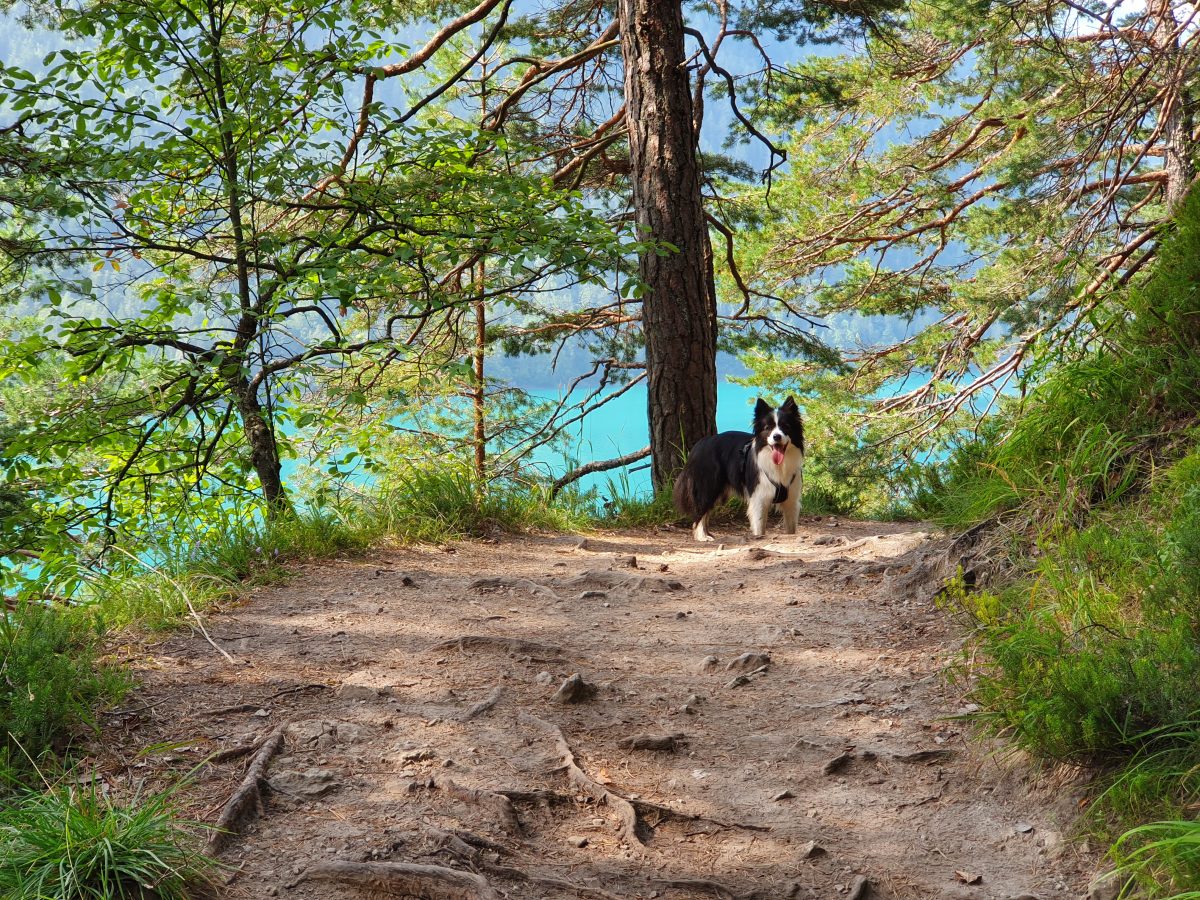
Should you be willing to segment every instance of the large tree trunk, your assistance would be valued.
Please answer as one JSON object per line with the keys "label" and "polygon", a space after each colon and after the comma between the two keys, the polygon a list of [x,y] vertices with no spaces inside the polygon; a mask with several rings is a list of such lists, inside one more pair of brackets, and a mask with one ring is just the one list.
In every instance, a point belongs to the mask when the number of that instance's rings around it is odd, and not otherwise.
{"label": "large tree trunk", "polygon": [[642,303],[649,392],[648,406],[654,490],[668,490],[689,449],[699,439],[715,432],[716,398],[716,302],[708,234],[700,190],[700,176],[687,71],[684,67],[683,21],[680,0],[618,0],[634,205],[641,236],[674,245],[679,251],[662,256],[650,252],[639,259],[640,274],[648,289]]}
{"label": "large tree trunk", "polygon": [[1192,128],[1194,124],[1186,80],[1186,60],[1179,43],[1178,22],[1172,8],[1171,0],[1157,0],[1150,9],[1154,22],[1155,49],[1164,63],[1164,79],[1160,109],[1164,156],[1164,168],[1167,174],[1165,196],[1168,212],[1174,213],[1186,195],[1194,177]]}

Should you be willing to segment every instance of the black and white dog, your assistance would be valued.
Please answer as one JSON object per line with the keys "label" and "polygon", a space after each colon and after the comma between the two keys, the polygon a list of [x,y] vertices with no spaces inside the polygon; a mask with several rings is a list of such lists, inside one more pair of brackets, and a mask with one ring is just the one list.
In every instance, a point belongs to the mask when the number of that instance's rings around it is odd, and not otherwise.
{"label": "black and white dog", "polygon": [[763,536],[767,515],[772,505],[781,506],[786,533],[795,534],[803,486],[804,439],[801,415],[793,398],[789,396],[777,410],[759,398],[755,407],[753,433],[730,431],[701,439],[691,450],[686,465],[676,480],[673,496],[676,509],[691,519],[694,538],[699,541],[713,541],[707,530],[708,517],[717,504],[737,494],[747,502],[751,532],[756,537]]}

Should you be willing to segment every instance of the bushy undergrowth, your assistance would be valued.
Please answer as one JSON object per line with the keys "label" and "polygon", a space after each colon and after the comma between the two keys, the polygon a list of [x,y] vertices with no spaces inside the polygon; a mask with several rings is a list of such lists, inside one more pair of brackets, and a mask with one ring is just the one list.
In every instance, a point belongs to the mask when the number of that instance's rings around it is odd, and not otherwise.
{"label": "bushy undergrowth", "polygon": [[214,864],[197,850],[196,825],[176,818],[169,793],[136,797],[125,803],[114,802],[93,786],[83,787],[69,779],[37,790],[22,790],[0,809],[0,897],[16,900],[187,900],[207,886]]}
{"label": "bushy undergrowth", "polygon": [[94,708],[99,704],[116,700],[128,688],[129,680],[116,668],[100,663],[100,634],[93,619],[77,610],[26,602],[0,618],[0,767],[20,772],[48,754],[63,751],[80,730],[94,725]]}
{"label": "bushy undergrowth", "polygon": [[1200,883],[1200,825],[1187,820],[1200,791],[1200,533],[1200,194],[1189,198],[1148,282],[1099,323],[1099,336],[1088,355],[1056,367],[995,429],[962,446],[917,493],[925,509],[952,527],[996,520],[1021,577],[996,592],[960,595],[978,627],[971,650],[976,697],[984,723],[1038,755],[1097,764],[1099,790],[1092,825],[1111,836],[1130,829],[1114,846],[1113,857],[1137,878],[1128,892],[1161,899]]}

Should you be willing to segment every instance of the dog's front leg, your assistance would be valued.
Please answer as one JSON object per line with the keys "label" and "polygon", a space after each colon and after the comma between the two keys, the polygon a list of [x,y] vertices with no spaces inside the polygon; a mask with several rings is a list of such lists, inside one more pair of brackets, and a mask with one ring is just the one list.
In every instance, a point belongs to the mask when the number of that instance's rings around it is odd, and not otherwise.
{"label": "dog's front leg", "polygon": [[747,500],[747,509],[751,532],[753,537],[760,538],[764,536],[766,519],[773,497],[773,489],[771,494],[764,492],[761,488],[756,490]]}
{"label": "dog's front leg", "polygon": [[795,481],[791,486],[787,497],[781,505],[786,534],[795,534],[797,530],[798,517],[800,509],[802,494],[802,474],[797,474]]}

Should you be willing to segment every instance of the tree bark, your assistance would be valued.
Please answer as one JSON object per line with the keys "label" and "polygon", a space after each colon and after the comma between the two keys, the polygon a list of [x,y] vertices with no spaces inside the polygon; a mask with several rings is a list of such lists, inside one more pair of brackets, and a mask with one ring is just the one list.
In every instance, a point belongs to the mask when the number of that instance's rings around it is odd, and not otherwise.
{"label": "tree bark", "polygon": [[226,382],[233,397],[242,421],[244,434],[250,450],[251,463],[258,477],[267,505],[268,516],[272,517],[291,508],[289,500],[281,478],[281,461],[273,429],[267,421],[256,393],[244,376],[240,374],[227,378]]}
{"label": "tree bark", "polygon": [[1154,18],[1155,48],[1165,62],[1165,80],[1160,109],[1164,154],[1164,168],[1167,174],[1165,197],[1168,212],[1173,214],[1186,195],[1195,175],[1192,140],[1193,118],[1186,80],[1186,62],[1177,34],[1178,22],[1171,6],[1171,0],[1157,0],[1150,10]]}
{"label": "tree bark", "polygon": [[648,379],[648,408],[654,491],[670,491],[673,478],[682,465],[686,453],[697,440],[715,432],[716,398],[716,303],[709,239],[700,190],[700,173],[687,71],[684,65],[683,17],[680,0],[619,0],[619,15],[635,218],[641,237],[672,244],[679,252],[642,254],[638,272],[647,288],[642,309]]}
{"label": "tree bark", "polygon": [[486,289],[485,278],[485,263],[481,260],[477,267],[476,288],[479,296],[473,301],[475,322],[475,344],[473,356],[473,366],[474,382],[472,389],[474,420],[473,436],[475,471],[481,490],[486,481],[486,409],[485,378],[486,330],[486,306],[483,297]]}
{"label": "tree bark", "polygon": [[[242,368],[247,353],[259,332],[263,299],[252,292],[250,282],[251,261],[242,218],[243,205],[240,189],[240,168],[223,68],[221,47],[223,31],[222,18],[214,4],[207,8],[212,71],[214,109],[221,127],[222,165],[230,227],[236,264],[237,291],[241,313],[232,345],[232,355],[237,367],[233,372],[225,371],[225,379],[241,417],[253,467],[258,475],[270,518],[292,509],[281,478],[281,462],[272,422],[267,420],[254,387],[249,382]],[[225,367],[234,366],[233,360],[226,360]]]}

